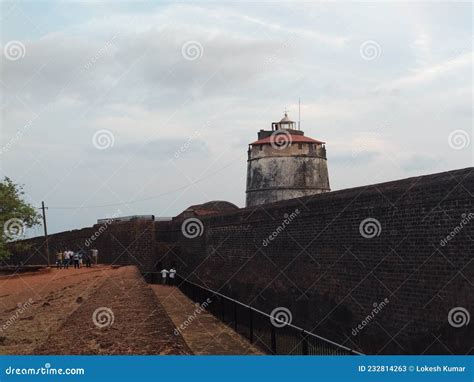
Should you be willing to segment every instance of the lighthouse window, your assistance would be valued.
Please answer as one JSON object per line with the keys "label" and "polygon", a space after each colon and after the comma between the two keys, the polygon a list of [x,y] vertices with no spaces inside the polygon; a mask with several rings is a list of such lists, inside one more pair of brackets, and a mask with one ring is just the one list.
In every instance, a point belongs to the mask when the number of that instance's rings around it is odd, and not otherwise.
{"label": "lighthouse window", "polygon": [[302,145],[300,142],[298,145],[298,149],[302,149]]}

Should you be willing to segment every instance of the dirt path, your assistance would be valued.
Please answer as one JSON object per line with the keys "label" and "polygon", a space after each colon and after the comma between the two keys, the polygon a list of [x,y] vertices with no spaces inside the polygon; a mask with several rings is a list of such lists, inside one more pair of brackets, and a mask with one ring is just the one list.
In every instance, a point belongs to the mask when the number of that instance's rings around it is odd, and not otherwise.
{"label": "dirt path", "polygon": [[179,289],[175,287],[156,285],[151,285],[159,300],[176,327],[181,328],[180,332],[187,344],[194,354],[203,355],[230,355],[263,354],[236,332],[209,313],[200,309],[198,304],[196,304],[183,294]]}
{"label": "dirt path", "polygon": [[95,268],[82,268],[78,270],[67,270],[45,269],[39,272],[10,276],[0,276],[0,354],[32,354],[34,348],[45,340],[49,333],[60,327],[69,315],[75,311],[79,305],[78,301],[87,299],[95,289],[103,280],[110,268],[100,267]]}
{"label": "dirt path", "polygon": [[[75,270],[58,270],[54,269],[36,274],[0,278],[0,354],[187,354],[191,352],[181,337],[173,335],[174,326],[155,296],[135,267],[123,267],[116,269],[104,266],[95,268]],[[16,305],[22,303],[21,308]]]}

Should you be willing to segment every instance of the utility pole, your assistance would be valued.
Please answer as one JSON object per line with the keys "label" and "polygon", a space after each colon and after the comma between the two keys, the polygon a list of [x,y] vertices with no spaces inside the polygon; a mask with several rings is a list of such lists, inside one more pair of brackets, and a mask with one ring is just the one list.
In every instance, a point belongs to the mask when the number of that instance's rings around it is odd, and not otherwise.
{"label": "utility pole", "polygon": [[298,130],[300,130],[300,123],[301,105],[300,98],[299,96],[298,107],[299,105],[298,112]]}
{"label": "utility pole", "polygon": [[50,266],[50,256],[49,249],[48,236],[47,229],[46,218],[45,209],[47,209],[44,204],[44,201],[42,201],[42,205],[41,209],[42,209],[43,222],[45,241],[45,249],[47,258],[48,266]]}

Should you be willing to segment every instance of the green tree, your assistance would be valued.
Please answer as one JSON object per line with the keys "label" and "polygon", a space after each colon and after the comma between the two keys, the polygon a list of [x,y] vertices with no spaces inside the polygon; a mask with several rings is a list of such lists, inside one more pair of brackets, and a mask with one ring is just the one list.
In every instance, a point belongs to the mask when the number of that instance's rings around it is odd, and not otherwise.
{"label": "green tree", "polygon": [[26,228],[30,228],[36,225],[40,224],[40,216],[33,206],[23,200],[24,195],[23,186],[15,184],[10,178],[6,177],[0,183],[0,259],[10,256],[9,248],[16,246],[20,247],[24,246],[20,243],[16,243],[15,240],[21,239],[25,232]]}

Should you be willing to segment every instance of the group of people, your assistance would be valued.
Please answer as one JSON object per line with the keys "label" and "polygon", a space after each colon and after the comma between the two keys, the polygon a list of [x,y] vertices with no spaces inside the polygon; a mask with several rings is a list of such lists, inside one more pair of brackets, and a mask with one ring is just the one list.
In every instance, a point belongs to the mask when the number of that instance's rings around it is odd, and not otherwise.
{"label": "group of people", "polygon": [[88,250],[81,249],[77,251],[68,250],[58,251],[56,255],[56,267],[59,269],[68,269],[70,266],[79,269],[83,264],[87,267],[91,267],[93,262],[97,265],[98,250],[94,249]]}
{"label": "group of people", "polygon": [[165,269],[163,269],[160,271],[162,278],[162,284],[164,285],[168,284],[169,285],[175,285],[175,279],[176,273],[177,273],[175,268],[173,267],[172,266],[169,270]]}

